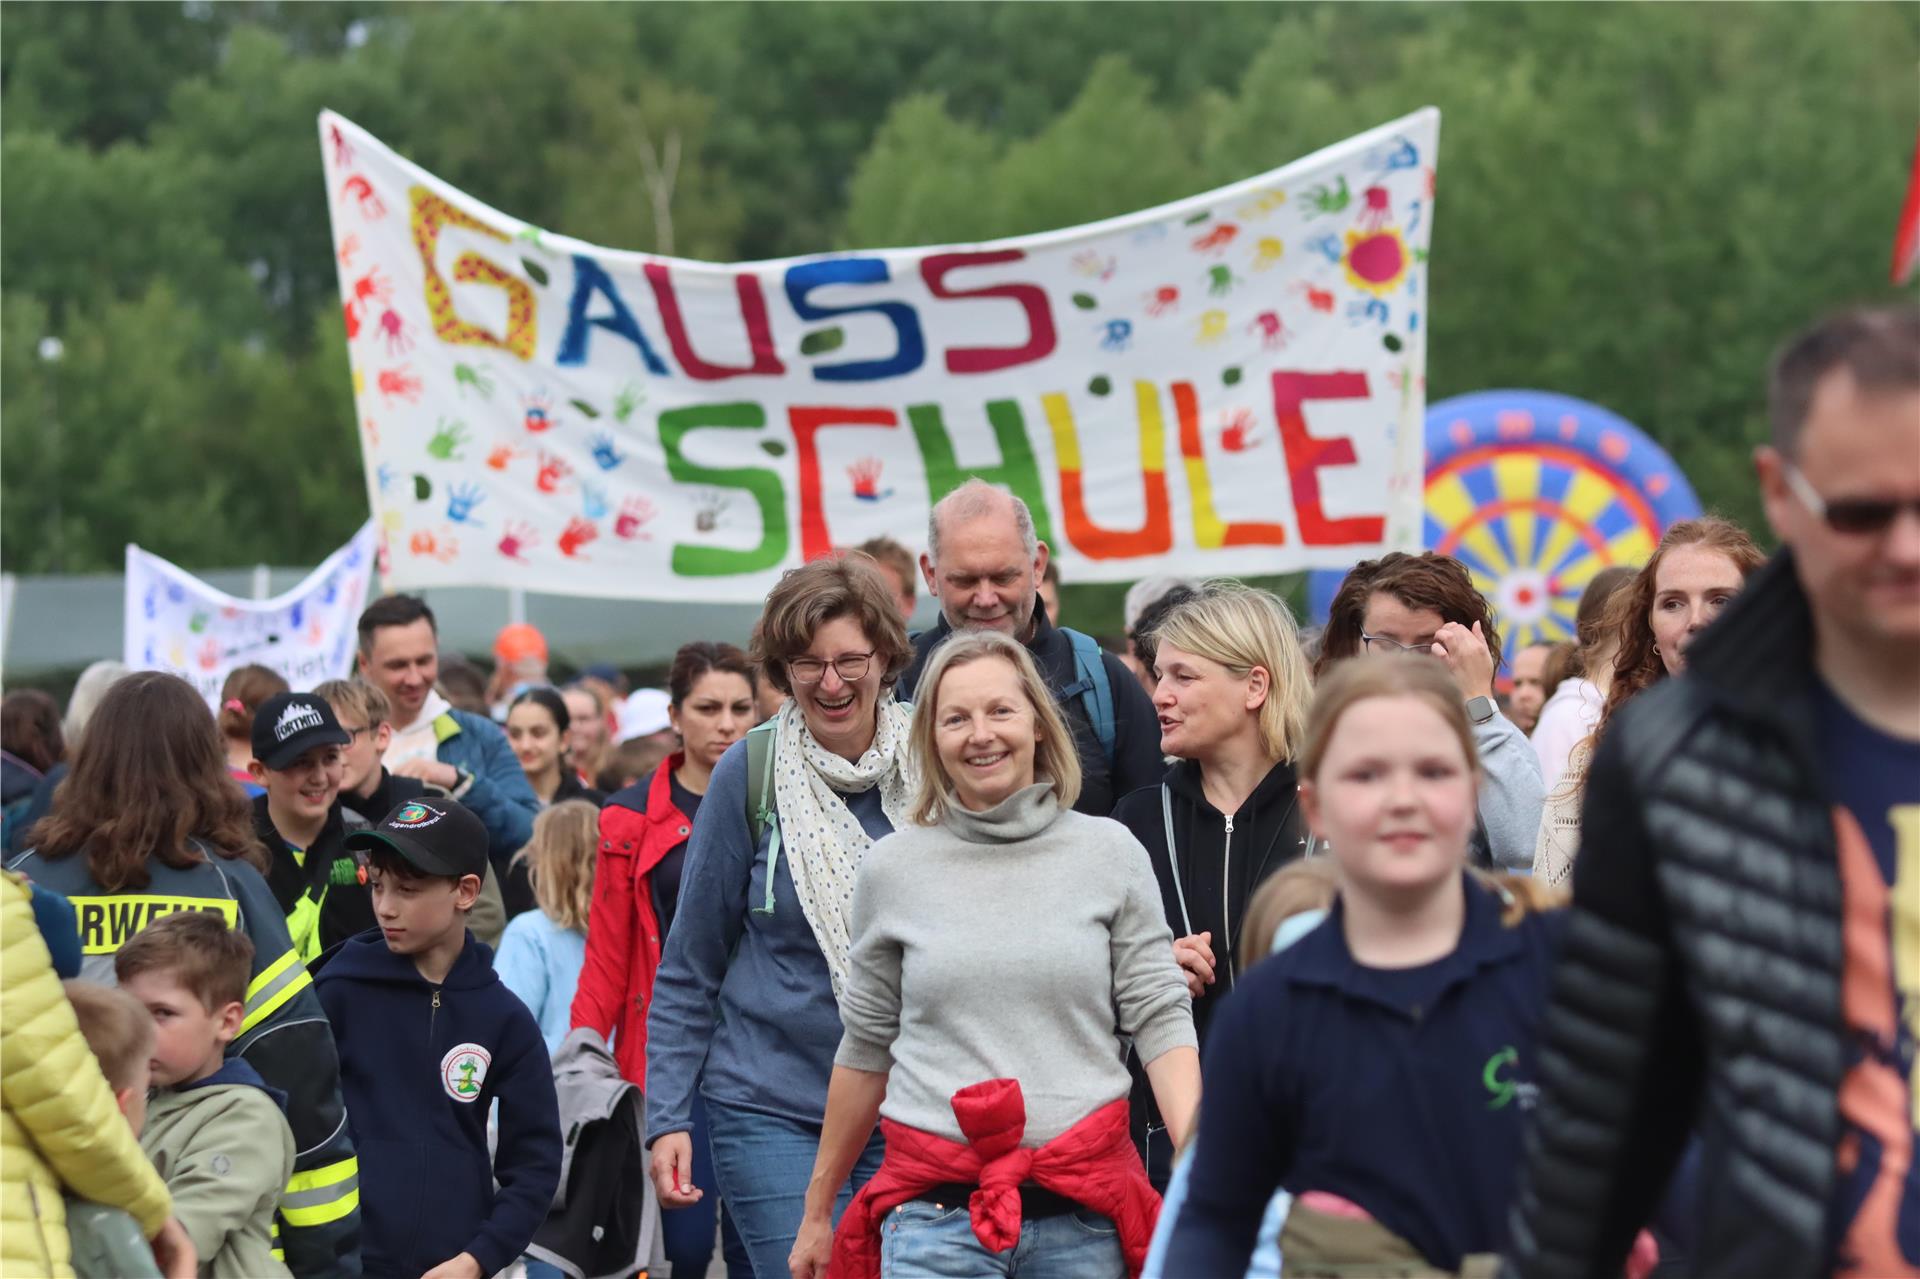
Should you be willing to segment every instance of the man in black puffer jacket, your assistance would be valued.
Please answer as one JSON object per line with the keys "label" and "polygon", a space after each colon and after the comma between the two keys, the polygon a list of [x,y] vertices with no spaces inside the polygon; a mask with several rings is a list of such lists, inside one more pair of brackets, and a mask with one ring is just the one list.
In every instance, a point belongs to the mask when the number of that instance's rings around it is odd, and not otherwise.
{"label": "man in black puffer jacket", "polygon": [[1920,1169],[1915,1158],[1916,1027],[1920,1027],[1920,309],[1905,306],[1843,313],[1795,340],[1776,361],[1769,393],[1774,443],[1756,457],[1769,522],[1787,546],[1688,652],[1687,673],[1644,692],[1608,727],[1588,780],[1574,904],[1541,1046],[1541,1094],[1509,1240],[1512,1265],[1521,1276],[1616,1276],[1691,1135],[1701,1145],[1689,1272],[1701,1276],[1920,1274]]}

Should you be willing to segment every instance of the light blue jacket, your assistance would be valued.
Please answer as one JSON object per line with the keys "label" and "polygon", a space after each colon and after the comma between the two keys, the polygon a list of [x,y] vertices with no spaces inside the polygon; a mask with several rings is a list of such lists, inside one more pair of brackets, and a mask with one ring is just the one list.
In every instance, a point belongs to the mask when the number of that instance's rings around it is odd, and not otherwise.
{"label": "light blue jacket", "polygon": [[557,1051],[570,1029],[570,1010],[585,957],[586,937],[584,931],[562,928],[542,911],[533,909],[514,917],[507,925],[494,958],[494,968],[502,983],[524,1003],[537,1021],[550,1056]]}

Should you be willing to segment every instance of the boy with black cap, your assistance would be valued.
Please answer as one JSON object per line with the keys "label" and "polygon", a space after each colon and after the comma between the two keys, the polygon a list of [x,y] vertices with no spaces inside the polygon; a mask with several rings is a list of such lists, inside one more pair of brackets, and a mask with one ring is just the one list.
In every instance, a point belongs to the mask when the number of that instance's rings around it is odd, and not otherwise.
{"label": "boy with black cap", "polygon": [[[359,1153],[363,1269],[368,1276],[405,1275],[409,1279],[481,1279],[502,1270],[523,1252],[548,1213],[561,1171],[561,1145],[551,1064],[534,1016],[493,974],[491,949],[473,938],[465,926],[487,864],[488,835],[480,819],[452,799],[423,797],[400,804],[375,827],[350,834],[346,842],[367,872],[378,929],[347,940],[314,981],[334,1031],[351,1130]],[[487,1134],[489,1109],[499,1101],[497,1154],[489,1162]]]}
{"label": "boy with black cap", "polygon": [[251,776],[265,789],[253,801],[255,832],[272,857],[267,880],[286,918],[294,950],[309,964],[325,949],[372,927],[374,920],[364,878],[344,843],[346,834],[366,824],[357,814],[349,817],[340,800],[346,746],[352,743],[327,700],[311,692],[275,694],[260,705],[253,718]]}

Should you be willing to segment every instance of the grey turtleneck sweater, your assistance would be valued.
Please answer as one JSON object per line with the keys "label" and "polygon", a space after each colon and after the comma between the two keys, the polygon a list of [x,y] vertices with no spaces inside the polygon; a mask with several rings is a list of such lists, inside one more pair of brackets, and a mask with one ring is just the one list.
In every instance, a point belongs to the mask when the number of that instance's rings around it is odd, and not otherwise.
{"label": "grey turtleneck sweater", "polygon": [[1015,1078],[1022,1086],[1028,1116],[1023,1145],[1041,1146],[1102,1105],[1128,1095],[1130,1082],[1116,1033],[1130,1034],[1143,1062],[1196,1041],[1187,993],[1146,851],[1125,828],[1108,819],[1059,810],[1050,783],[1028,787],[984,813],[954,808],[941,826],[902,828],[874,843],[859,866],[853,895],[851,969],[839,1003],[844,1030],[835,1064],[890,1075],[882,1115],[899,1123],[963,1141],[949,1101],[962,1087],[996,1078]]}

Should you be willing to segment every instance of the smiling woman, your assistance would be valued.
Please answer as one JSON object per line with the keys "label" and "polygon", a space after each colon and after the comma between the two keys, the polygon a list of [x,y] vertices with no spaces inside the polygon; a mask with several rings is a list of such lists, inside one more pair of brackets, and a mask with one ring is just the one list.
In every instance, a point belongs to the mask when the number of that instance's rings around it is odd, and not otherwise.
{"label": "smiling woman", "polygon": [[[694,1148],[704,1104],[714,1183],[759,1275],[781,1274],[801,1222],[808,1170],[823,1120],[832,1055],[842,1031],[836,996],[845,979],[850,943],[850,887],[871,843],[906,823],[915,778],[907,735],[908,715],[891,693],[912,654],[891,591],[865,556],[820,559],[785,574],[770,595],[753,637],[752,657],[771,685],[793,699],[776,717],[719,757],[692,827],[679,894],[647,1014],[645,1070],[652,1174],[667,1216],[698,1203],[707,1188],[704,1156]],[[856,1185],[878,1165],[881,1144],[869,1126],[849,1161]],[[752,689],[735,676],[727,707]],[[575,1020],[607,1021],[576,1001]]]}
{"label": "smiling woman", "polygon": [[[1004,1266],[981,1240],[995,1235],[1019,1243],[1022,1274],[1119,1278],[1144,1255],[1157,1200],[1129,1137],[1128,1072],[1119,1041],[1129,1035],[1175,1132],[1183,1134],[1198,1098],[1198,1061],[1188,999],[1145,851],[1113,822],[1072,811],[1081,784],[1078,752],[1028,650],[999,630],[957,632],[936,649],[920,682],[910,738],[923,773],[910,827],[876,843],[860,866],[853,891],[854,942],[840,1004],[843,1025],[803,1224],[788,1265],[796,1279],[849,1275],[991,1274]],[[833,1204],[877,1120],[887,1140],[886,1159],[833,1232]],[[1015,1194],[980,1194],[1010,1143],[1032,1156]],[[941,1204],[970,1204],[972,1212],[942,1211]]]}

